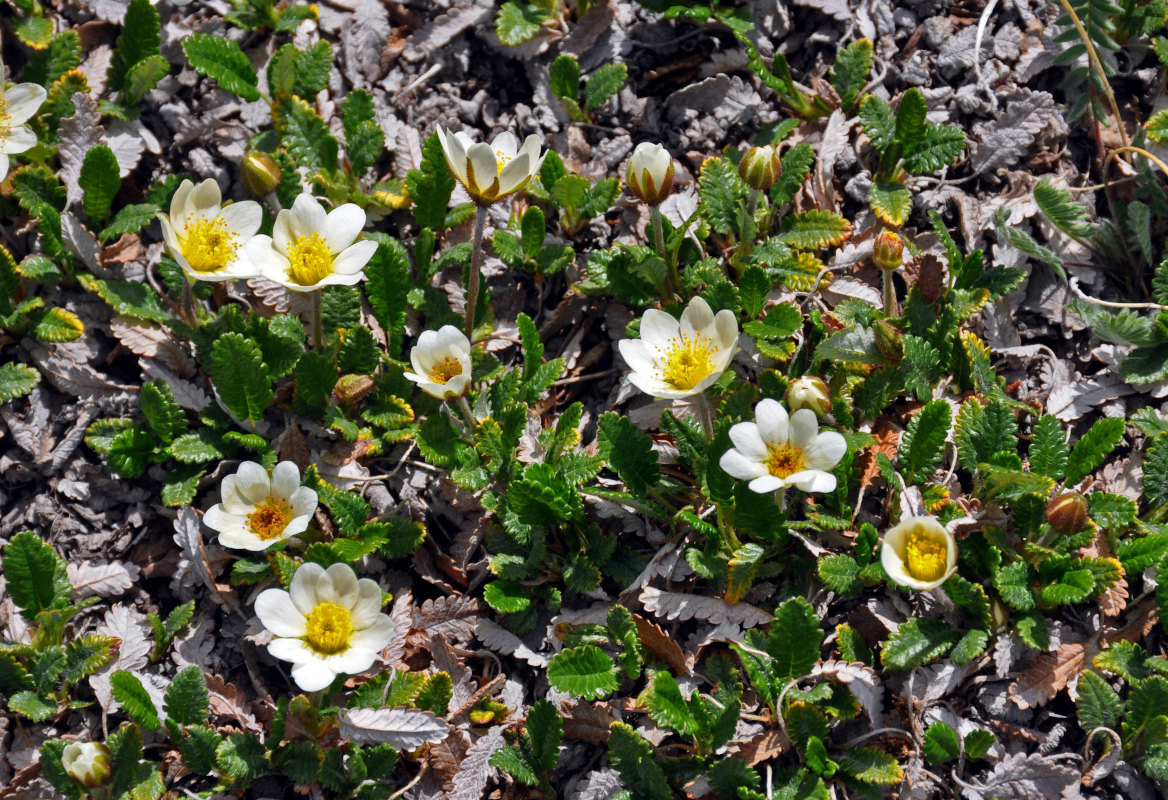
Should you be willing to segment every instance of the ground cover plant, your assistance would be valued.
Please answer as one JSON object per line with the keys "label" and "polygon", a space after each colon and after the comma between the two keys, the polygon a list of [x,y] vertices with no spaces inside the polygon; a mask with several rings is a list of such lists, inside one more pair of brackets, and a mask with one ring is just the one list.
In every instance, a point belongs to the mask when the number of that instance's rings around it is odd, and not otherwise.
{"label": "ground cover plant", "polygon": [[323,797],[364,798],[722,798],[1156,798],[1168,790],[1168,414],[1168,213],[1165,100],[1168,5],[1158,0],[1059,3],[582,1],[282,2],[11,1],[2,15],[0,237],[0,798]]}

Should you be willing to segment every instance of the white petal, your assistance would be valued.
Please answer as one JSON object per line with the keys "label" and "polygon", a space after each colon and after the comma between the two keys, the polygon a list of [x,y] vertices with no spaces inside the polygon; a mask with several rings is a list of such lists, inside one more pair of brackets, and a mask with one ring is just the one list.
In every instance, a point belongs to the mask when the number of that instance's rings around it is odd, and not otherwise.
{"label": "white petal", "polygon": [[187,214],[200,213],[207,216],[213,216],[219,212],[222,198],[220,187],[214,179],[206,179],[196,186],[187,198]]}
{"label": "white petal", "polygon": [[443,399],[449,399],[460,396],[465,393],[467,387],[470,381],[470,370],[468,365],[464,365],[464,372],[451,378],[442,386],[444,390],[443,395]]}
{"label": "white petal", "polygon": [[789,429],[789,442],[801,450],[808,450],[815,444],[818,434],[818,421],[814,411],[807,408],[800,408],[791,415]]}
{"label": "white petal", "polygon": [[7,154],[0,152],[0,181],[7,176],[9,168],[9,158]]}
{"label": "white petal", "polygon": [[4,98],[7,104],[6,111],[9,117],[9,124],[14,126],[23,124],[36,113],[47,97],[47,92],[43,87],[32,83],[21,83],[4,92]]}
{"label": "white petal", "polygon": [[325,572],[325,577],[317,586],[317,599],[322,602],[329,601],[334,602],[347,609],[351,609],[359,598],[359,592],[358,579],[352,567],[343,563],[338,563],[330,566]]}
{"label": "white petal", "polygon": [[279,589],[267,589],[258,595],[253,605],[256,615],[265,628],[277,636],[294,637],[305,636],[306,624],[305,616],[294,604],[289,592]]}
{"label": "white petal", "polygon": [[668,350],[671,342],[679,337],[680,327],[678,320],[666,313],[657,309],[649,309],[644,312],[640,327],[640,336],[641,340],[660,350]]}
{"label": "white petal", "polygon": [[304,192],[297,197],[291,210],[290,226],[295,233],[293,239],[303,236],[310,236],[314,233],[325,235],[327,212],[317,198],[308,192]]}
{"label": "white petal", "polygon": [[[358,205],[351,203],[346,203],[334,209],[327,214],[323,234],[325,240],[334,255],[340,253],[353,244],[365,225],[367,220],[365,212]],[[374,250],[377,248],[374,242]]]}
{"label": "white petal", "polygon": [[817,436],[814,445],[804,450],[804,458],[807,466],[816,469],[830,470],[836,466],[847,452],[847,446],[846,441],[842,435],[833,431],[825,431]]}
{"label": "white petal", "polygon": [[[307,515],[293,517],[288,523],[278,540],[282,541],[302,533],[306,530],[311,521],[311,516]],[[265,543],[269,545],[275,541]]]}
{"label": "white petal", "polygon": [[385,648],[394,637],[394,626],[390,618],[384,614],[378,614],[373,621],[353,634],[350,638],[350,645],[378,652]]}
{"label": "white petal", "polygon": [[655,374],[656,368],[655,350],[642,340],[625,339],[618,341],[618,348],[621,355],[629,367],[633,371],[651,375]]}
{"label": "white petal", "polygon": [[680,323],[680,331],[684,337],[693,338],[698,334],[710,335],[714,326],[714,315],[708,303],[701,296],[696,296],[689,301],[682,313]]}
{"label": "white petal", "polygon": [[509,131],[504,131],[494,138],[490,145],[491,148],[496,154],[508,159],[513,159],[517,156],[519,144],[516,136]]}
{"label": "white petal", "polygon": [[268,645],[268,652],[274,658],[296,664],[308,663],[319,658],[307,645],[301,638],[281,637],[272,640]]}
{"label": "white petal", "polygon": [[292,602],[303,615],[309,615],[318,603],[316,588],[325,571],[322,566],[313,562],[308,562],[301,565],[294,574],[289,590]]}
{"label": "white petal", "polygon": [[289,498],[289,502],[293,514],[297,517],[305,516],[310,517],[314,514],[318,506],[319,499],[316,491],[308,487],[302,486],[298,486],[292,493]]}
{"label": "white petal", "polygon": [[336,677],[335,673],[321,661],[312,661],[306,663],[295,665],[291,671],[292,678],[303,691],[310,692],[319,691],[327,688]]}
{"label": "white petal", "polygon": [[351,610],[352,616],[352,623],[355,629],[365,628],[372,624],[381,614],[383,593],[377,583],[371,579],[363,578],[358,581],[358,597]]}
{"label": "white petal", "polygon": [[444,325],[437,331],[433,340],[437,349],[443,351],[449,351],[453,353],[470,353],[471,343],[460,329],[452,325]]}
{"label": "white petal", "polygon": [[787,485],[783,480],[769,474],[750,480],[748,487],[753,491],[760,494],[774,491]]}
{"label": "white petal", "polygon": [[755,418],[761,438],[768,444],[782,444],[787,442],[789,438],[789,419],[787,411],[781,403],[769,398],[761,401],[755,406]]}
{"label": "white petal", "polygon": [[170,212],[170,217],[180,235],[185,232],[185,223],[187,199],[194,188],[193,182],[188,179],[184,179],[172,197]]}
{"label": "white petal", "polygon": [[227,228],[238,237],[241,243],[245,243],[257,233],[262,224],[263,212],[259,204],[253,201],[244,201],[228,205],[222,208],[220,213]]}
{"label": "white petal", "polygon": [[505,164],[499,175],[500,194],[510,194],[524,188],[531,178],[530,158],[525,151]]}
{"label": "white petal", "polygon": [[805,492],[812,493],[824,493],[834,491],[837,484],[837,480],[834,474],[814,469],[808,469],[793,474],[784,479],[787,484],[796,486]]}
{"label": "white petal", "polygon": [[467,150],[467,182],[466,187],[473,198],[476,194],[485,195],[492,195],[498,192],[498,169],[494,154],[488,145],[481,143],[476,143]]}
{"label": "white petal", "polygon": [[767,457],[767,443],[761,435],[760,426],[753,422],[748,421],[735,424],[730,428],[729,436],[735,447],[739,451],[746,457],[754,461],[761,462]]}
{"label": "white petal", "polygon": [[538,175],[543,162],[546,156],[546,152],[541,154],[541,140],[538,135],[532,134],[525,139],[521,149],[529,155],[530,163],[530,171],[533,176]]}
{"label": "white petal", "polygon": [[727,309],[723,309],[714,316],[714,341],[720,351],[728,351],[731,357],[736,347],[738,332],[737,320],[734,313]]}
{"label": "white petal", "polygon": [[737,450],[732,448],[722,455],[719,461],[720,466],[729,476],[742,480],[751,480],[767,474],[767,470],[763,464],[747,457]]}
{"label": "white petal", "polygon": [[271,483],[267,471],[259,464],[255,462],[242,462],[237,470],[234,488],[241,498],[248,503],[254,505],[264,502],[271,490]]}
{"label": "white petal", "polygon": [[627,376],[630,383],[642,391],[651,396],[662,399],[678,399],[689,396],[693,392],[678,390],[658,379],[640,372],[632,372]]}
{"label": "white petal", "polygon": [[346,651],[327,657],[324,662],[325,666],[339,674],[355,674],[363,672],[371,667],[376,660],[377,652],[368,649],[356,647],[352,647]]}
{"label": "white petal", "polygon": [[293,461],[280,461],[273,470],[271,477],[271,494],[279,498],[288,500],[300,485],[300,474],[298,466]]}
{"label": "white petal", "polygon": [[357,275],[359,280],[364,268],[372,258],[378,248],[376,242],[369,240],[355,242],[333,258],[333,274],[347,276]]}
{"label": "white petal", "polygon": [[162,231],[164,243],[168,251],[173,257],[177,254],[181,257],[181,247],[173,223],[168,215],[158,214],[158,218]]}
{"label": "white petal", "polygon": [[17,154],[25,152],[33,147],[37,144],[37,137],[29,127],[21,125],[11,128],[2,143],[4,152],[8,154]]}

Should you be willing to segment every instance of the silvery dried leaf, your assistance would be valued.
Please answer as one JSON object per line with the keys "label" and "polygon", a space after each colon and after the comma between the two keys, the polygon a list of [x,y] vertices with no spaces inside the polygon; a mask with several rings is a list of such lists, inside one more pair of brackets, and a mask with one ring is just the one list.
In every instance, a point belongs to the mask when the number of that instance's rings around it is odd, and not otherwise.
{"label": "silvery dried leaf", "polygon": [[62,118],[59,127],[59,135],[60,143],[58,152],[61,165],[60,175],[66,187],[67,194],[66,209],[81,200],[83,193],[79,183],[82,165],[86,154],[100,143],[104,132],[95,99],[89,93],[79,93],[73,96],[75,111],[74,115]]}
{"label": "silvery dried leaf", "polygon": [[1066,135],[1067,127],[1050,93],[1020,88],[1007,101],[1006,111],[993,120],[973,126],[973,143],[970,163],[976,174],[981,174],[1016,164],[1036,143],[1041,147],[1046,139]]}
{"label": "silvery dried leaf", "polygon": [[719,598],[662,591],[653,587],[647,587],[641,592],[640,599],[646,609],[656,615],[667,619],[684,621],[695,618],[717,624],[728,622],[746,629],[771,622],[771,615],[745,603],[731,604]]}
{"label": "silvery dried leaf", "polygon": [[993,797],[999,800],[1031,800],[1038,798],[1065,800],[1081,800],[1083,796],[1080,787],[1081,774],[1078,770],[1060,763],[1055,758],[1034,754],[1017,753],[1008,756],[996,764],[991,772],[977,783],[963,784],[962,795],[969,800],[988,800]]}
{"label": "silvery dried leaf", "polygon": [[339,715],[341,737],[347,739],[355,744],[368,744],[387,743],[400,750],[411,751],[428,744],[439,742],[446,738],[450,731],[449,725],[429,712],[416,709],[400,708],[387,708],[377,709],[359,708],[345,710]]}
{"label": "silvery dried leaf", "polygon": [[532,650],[514,634],[487,618],[480,618],[476,623],[475,631],[480,641],[493,651],[506,655],[511,655],[524,661],[533,666],[541,668],[546,667],[548,662],[546,657]]}
{"label": "silvery dried leaf", "polygon": [[112,697],[111,676],[116,670],[136,671],[145,666],[152,646],[148,638],[144,615],[127,605],[119,604],[110,608],[103,621],[94,632],[100,635],[115,637],[121,641],[113,658],[102,670],[88,677],[90,684],[102,709],[113,710],[120,706]]}
{"label": "silvery dried leaf", "polygon": [[459,771],[453,780],[453,789],[449,796],[451,800],[480,800],[486,787],[488,780],[496,769],[488,762],[492,754],[504,745],[504,732],[507,726],[497,725],[491,729],[473,745],[461,763]]}
{"label": "silvery dried leaf", "polygon": [[80,600],[90,596],[109,597],[122,594],[132,587],[140,574],[140,569],[136,564],[117,561],[109,563],[91,562],[76,562],[70,561],[67,565],[67,572],[74,594],[74,599]]}
{"label": "silvery dried leaf", "polygon": [[1104,372],[1078,381],[1056,385],[1047,399],[1046,410],[1060,420],[1066,422],[1077,420],[1099,405],[1133,393],[1134,389],[1110,372]]}

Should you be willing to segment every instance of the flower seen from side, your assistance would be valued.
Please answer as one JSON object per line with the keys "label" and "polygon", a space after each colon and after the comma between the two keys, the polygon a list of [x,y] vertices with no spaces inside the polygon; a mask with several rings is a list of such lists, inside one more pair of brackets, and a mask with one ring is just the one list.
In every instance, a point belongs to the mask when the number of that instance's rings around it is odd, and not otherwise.
{"label": "flower seen from side", "polygon": [[785,399],[792,412],[802,408],[808,408],[815,412],[818,418],[822,419],[830,412],[832,407],[830,391],[826,384],[819,378],[814,376],[805,376],[792,380],[789,384],[785,394]]}
{"label": "flower seen from side", "polygon": [[315,490],[300,485],[301,479],[299,468],[292,461],[277,463],[271,474],[256,462],[243,462],[235,474],[225,477],[221,485],[221,502],[211,507],[204,516],[204,522],[218,534],[220,544],[233,549],[260,551],[306,530],[317,508],[318,498]]}
{"label": "flower seen from side", "polygon": [[268,646],[272,657],[293,663],[291,676],[302,690],[310,692],[327,688],[339,674],[357,674],[369,669],[394,635],[394,627],[389,617],[381,612],[382,592],[377,583],[369,579],[358,579],[352,567],[343,563],[334,564],[326,569],[315,563],[304,563],[294,574],[289,591],[267,588],[254,602],[258,619],[275,637]]}
{"label": "flower seen from side", "polygon": [[761,493],[770,492],[792,485],[806,492],[831,492],[836,488],[837,478],[830,472],[846,453],[846,442],[841,434],[831,431],[820,432],[816,414],[806,407],[789,414],[780,402],[765,398],[755,406],[755,421],[736,423],[729,432],[733,447],[721,456],[719,464],[726,473],[735,478],[750,481],[749,489]]}
{"label": "flower seen from side", "polygon": [[223,205],[220,187],[212,178],[197,184],[185,179],[172,197],[169,214],[162,213],[158,215],[166,248],[191,281],[221,281],[254,277],[259,274],[247,252],[247,247],[259,230],[262,220],[262,209],[253,200]]}
{"label": "flower seen from side", "polygon": [[[47,92],[43,87],[32,83],[22,83],[0,91],[0,181],[7,176],[9,169],[9,156],[26,152],[37,144],[37,136],[26,123],[39,109],[47,97]],[[4,74],[0,67],[0,75]]]}
{"label": "flower seen from side", "polygon": [[417,384],[425,392],[438,399],[447,400],[462,396],[466,392],[471,376],[471,343],[462,331],[450,325],[445,325],[437,331],[427,330],[420,335],[417,344],[411,348],[410,357],[414,372],[405,372],[404,377]]}
{"label": "flower seen from side", "polygon": [[112,753],[105,744],[94,742],[70,742],[64,748],[61,754],[61,765],[69,776],[87,788],[96,788],[106,783],[110,776],[112,759]]}
{"label": "flower seen from side", "polygon": [[680,320],[661,310],[647,309],[640,323],[640,339],[626,339],[619,342],[620,353],[631,369],[629,381],[648,395],[664,399],[675,399],[699,394],[719,379],[736,351],[738,328],[734,313],[724,309],[715,315],[702,297],[694,297],[682,312]]}
{"label": "flower seen from side", "polygon": [[899,585],[918,590],[932,589],[944,583],[957,569],[957,547],[953,536],[934,516],[908,517],[885,533],[881,547],[881,563],[890,580]]}
{"label": "flower seen from side", "polygon": [[633,194],[651,206],[657,206],[668,197],[672,189],[674,170],[673,158],[661,144],[642,142],[635,149],[626,167],[626,181]]}
{"label": "flower seen from side", "polygon": [[546,154],[540,152],[540,138],[536,135],[528,135],[521,145],[516,136],[509,132],[500,133],[490,144],[475,141],[465,132],[449,132],[439,125],[436,130],[448,166],[452,174],[464,187],[474,202],[484,206],[524,189],[539,172]]}
{"label": "flower seen from side", "polygon": [[297,196],[292,208],[280,211],[274,224],[273,236],[259,235],[252,240],[249,253],[264,277],[295,292],[312,292],[329,285],[354,285],[360,281],[365,267],[376,251],[378,244],[369,240],[357,240],[366,223],[366,214],[357,204],[347,203],[327,212],[317,198],[307,192]]}
{"label": "flower seen from side", "polygon": [[738,168],[739,175],[748,186],[757,191],[766,191],[770,189],[781,175],[782,169],[781,159],[777,150],[773,145],[751,147],[743,156],[739,163]]}

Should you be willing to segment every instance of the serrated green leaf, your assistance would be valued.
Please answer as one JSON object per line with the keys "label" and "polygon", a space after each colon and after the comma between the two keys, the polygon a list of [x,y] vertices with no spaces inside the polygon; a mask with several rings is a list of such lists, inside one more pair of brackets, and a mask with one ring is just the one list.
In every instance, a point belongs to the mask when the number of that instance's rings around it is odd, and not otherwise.
{"label": "serrated green leaf", "polygon": [[931,764],[939,766],[957,758],[962,754],[961,741],[956,732],[952,727],[941,721],[935,721],[926,729],[922,745],[922,753]]}
{"label": "serrated green leaf", "polygon": [[783,219],[782,226],[783,232],[780,237],[782,241],[798,249],[809,250],[817,250],[840,245],[852,235],[852,224],[837,213],[813,208],[812,210],[790,214]]}
{"label": "serrated green leaf", "polygon": [[1122,416],[1098,420],[1071,449],[1068,459],[1066,479],[1065,483],[1069,487],[1076,485],[1100,466],[1108,456],[1123,439],[1126,424]]}
{"label": "serrated green leaf", "polygon": [[247,101],[259,100],[261,96],[258,90],[258,78],[250,62],[237,43],[213,34],[193,33],[182,39],[182,46],[189,62],[198,74],[211,78],[224,90],[237,94]]}
{"label": "serrated green leaf", "polygon": [[209,695],[201,667],[192,664],[180,670],[171,681],[164,694],[164,709],[169,719],[179,725],[200,725],[208,721]]}
{"label": "serrated green leaf", "polygon": [[873,211],[879,219],[889,225],[900,227],[907,222],[912,210],[913,200],[911,191],[905,186],[899,183],[874,182],[869,186],[868,201]]}
{"label": "serrated green leaf", "polygon": [[84,332],[84,324],[73,312],[60,308],[56,307],[35,311],[28,316],[31,323],[30,333],[40,340],[54,343],[77,340]]}
{"label": "serrated green leaf", "polygon": [[815,159],[815,152],[807,142],[800,142],[786,151],[781,158],[782,170],[779,178],[770,191],[770,197],[773,204],[779,206],[790,203],[803,184]]}
{"label": "serrated green leaf", "polygon": [[838,361],[861,364],[882,365],[888,362],[876,345],[875,333],[872,328],[854,327],[837,332],[820,343],[816,349],[814,359],[818,361],[825,359],[832,361]]}
{"label": "serrated green leaf", "polygon": [[840,759],[839,766],[842,771],[861,781],[878,786],[890,786],[901,782],[904,777],[903,771],[895,757],[884,751],[874,747],[849,748]]}
{"label": "serrated green leaf", "polygon": [[776,609],[770,632],[767,637],[766,650],[773,660],[772,667],[777,678],[783,681],[802,677],[811,671],[819,659],[824,633],[820,627],[819,618],[810,603],[799,597],[787,599]]}
{"label": "serrated green leaf", "polygon": [[989,632],[978,629],[974,629],[966,632],[949,653],[950,660],[956,665],[962,665],[979,657],[984,653],[989,641]]}
{"label": "serrated green leaf", "polygon": [[1138,507],[1134,501],[1124,496],[1102,492],[1093,492],[1088,496],[1090,512],[1090,516],[1101,528],[1122,530],[1134,523],[1137,517]]}
{"label": "serrated green leaf", "polygon": [[637,427],[627,416],[610,412],[602,415],[598,423],[598,452],[621,477],[632,494],[643,495],[657,486],[660,480],[660,472],[657,453],[653,448],[651,438]]}
{"label": "serrated green leaf", "polygon": [[647,709],[650,717],[658,726],[670,729],[682,736],[693,735],[698,729],[698,722],[680,691],[676,681],[668,672],[661,671],[654,674],[651,683],[639,699],[639,703]]}
{"label": "serrated green leaf", "polygon": [[65,562],[50,545],[44,542],[34,533],[27,531],[14,535],[3,551],[2,566],[7,585],[6,590],[25,618],[33,622],[40,612],[51,609],[62,609],[68,606],[71,588],[66,572]]}
{"label": "serrated green leaf", "polygon": [[20,691],[8,698],[8,707],[10,711],[24,715],[34,722],[43,722],[57,713],[57,704],[47,701],[31,691]]}
{"label": "serrated green leaf", "polygon": [[863,98],[860,107],[860,119],[865,134],[869,139],[876,150],[881,153],[889,147],[896,132],[896,118],[887,102],[874,95],[868,95]]}
{"label": "serrated green leaf", "polygon": [[139,405],[147,422],[156,435],[165,443],[170,443],[187,428],[185,414],[174,398],[169,385],[159,380],[155,380],[143,385],[139,395]]}
{"label": "serrated green leaf", "polygon": [[1055,484],[1053,480],[1044,476],[1019,470],[998,467],[991,464],[981,464],[979,470],[983,473],[984,479],[980,494],[986,501],[1003,504],[1017,502],[1023,495],[1030,494],[1045,496],[1051,492]]}
{"label": "serrated green leaf", "polygon": [[549,69],[549,82],[552,93],[561,100],[569,100],[574,103],[578,101],[581,75],[579,63],[572,55],[560,54],[552,63]]}
{"label": "serrated green leaf", "polygon": [[1053,415],[1045,414],[1036,423],[1032,433],[1029,454],[1029,470],[1059,481],[1065,476],[1070,449],[1066,442],[1066,434],[1061,423]]}
{"label": "serrated green leaf", "polygon": [[104,241],[109,241],[127,233],[136,233],[151,223],[157,216],[160,210],[159,206],[149,203],[126,205],[118,211],[110,222],[101,232],[99,237]]}
{"label": "serrated green leaf", "polygon": [[948,579],[944,585],[944,590],[956,607],[967,613],[977,626],[983,628],[990,628],[992,624],[991,608],[989,599],[983,587],[979,584],[972,583],[961,576],[955,574]]}
{"label": "serrated green leaf", "polygon": [[765,269],[756,264],[752,264],[743,271],[739,278],[739,293],[744,313],[749,317],[756,317],[763,309],[772,287],[772,281]]}
{"label": "serrated green leaf", "polygon": [[943,655],[961,638],[961,633],[953,629],[942,620],[914,618],[904,621],[885,643],[881,652],[881,662],[889,669],[895,671],[903,671],[926,664]]}
{"label": "serrated green leaf", "polygon": [[583,98],[585,107],[590,110],[596,110],[602,106],[625,85],[628,75],[628,66],[622,61],[615,61],[604,64],[593,72],[586,82],[583,92]]}
{"label": "serrated green leaf", "polygon": [[721,157],[713,157],[706,160],[702,165],[699,177],[699,208],[702,215],[717,233],[728,234],[736,230],[740,216],[740,210],[749,194],[749,188],[741,178],[733,164]]}
{"label": "serrated green leaf", "polygon": [[1123,706],[1117,693],[1098,673],[1088,670],[1079,675],[1077,689],[1076,712],[1084,732],[1089,732],[1097,728],[1116,729],[1123,712]]}
{"label": "serrated green leaf", "polygon": [[1071,301],[1069,308],[1085,322],[1096,336],[1110,343],[1120,345],[1151,346],[1160,343],[1161,339],[1151,319],[1131,309],[1113,310],[1075,299]]}
{"label": "serrated green leaf", "polygon": [[138,677],[124,670],[116,670],[111,677],[111,685],[113,695],[133,721],[146,730],[157,730],[161,728],[161,722],[150,696]]}
{"label": "serrated green leaf", "polygon": [[281,140],[296,163],[313,170],[336,169],[338,144],[329,131],[327,125],[308,102],[294,95],[280,95],[273,104],[273,123]]}
{"label": "serrated green leaf", "polygon": [[898,451],[898,463],[906,473],[906,479],[912,483],[919,478],[928,478],[937,468],[945,449],[945,442],[952,424],[952,413],[946,400],[935,400],[926,404],[909,422],[899,444]]}
{"label": "serrated green leaf", "polygon": [[911,173],[921,175],[932,173],[953,164],[965,148],[966,144],[965,133],[960,128],[950,125],[939,125],[927,124],[919,141],[912,147],[905,147],[904,168]]}
{"label": "serrated green leaf", "polygon": [[503,771],[522,784],[529,786],[536,786],[541,779],[525,752],[515,745],[504,745],[503,747],[493,752],[489,759],[489,763]]}
{"label": "serrated green leaf", "polygon": [[871,72],[874,55],[873,43],[868,38],[861,38],[839,51],[831,71],[831,83],[839,96],[841,108],[850,115],[861,91],[868,82]]}
{"label": "serrated green leaf", "polygon": [[89,218],[94,221],[104,220],[108,215],[113,200],[120,188],[121,182],[118,162],[113,152],[107,145],[97,145],[86,152],[81,169],[79,182],[84,194],[84,209]]}
{"label": "serrated green leaf", "polygon": [[208,367],[215,388],[226,407],[239,419],[254,422],[262,418],[265,410],[273,398],[271,382],[259,348],[254,342],[237,333],[228,333],[217,338],[212,346]]}
{"label": "serrated green leaf", "polygon": [[1042,586],[1039,592],[1041,598],[1045,603],[1058,605],[1079,603],[1086,599],[1091,593],[1095,585],[1095,581],[1091,572],[1086,569],[1069,570],[1061,575],[1056,582]]}
{"label": "serrated green leaf", "polygon": [[149,56],[133,65],[127,73],[123,90],[123,102],[131,106],[136,105],[145,95],[156,87],[159,81],[169,73],[171,66],[164,56],[157,54]]}
{"label": "serrated green leaf", "polygon": [[559,749],[563,736],[563,730],[561,718],[554,705],[547,701],[536,701],[529,710],[526,721],[526,732],[531,744],[532,753],[537,767],[546,773],[554,769],[559,759]]}
{"label": "serrated green leaf", "polygon": [[608,747],[609,758],[620,774],[623,781],[632,791],[637,800],[671,800],[674,796],[661,765],[656,760],[654,748],[632,727],[622,722],[616,722],[611,726]]}
{"label": "serrated green leaf", "polygon": [[489,583],[484,587],[483,597],[492,609],[501,613],[517,613],[523,611],[531,605],[531,598],[527,588],[515,581],[505,580],[497,580]]}
{"label": "serrated green leaf", "polygon": [[8,362],[0,365],[0,404],[21,397],[30,393],[40,381],[40,373],[35,369],[24,364],[13,362]]}
{"label": "serrated green leaf", "polygon": [[1061,258],[1051,249],[1039,244],[1027,233],[1019,227],[1007,224],[1008,214],[1000,211],[993,216],[994,229],[998,236],[1012,246],[1020,250],[1024,253],[1049,265],[1061,279],[1066,280],[1065,264]]}
{"label": "serrated green leaf", "polygon": [[439,232],[445,229],[447,210],[455,183],[455,179],[447,166],[440,142],[436,133],[426,138],[422,150],[422,160],[418,168],[409,172],[406,179],[407,188],[414,201],[414,215],[419,226]]}
{"label": "serrated green leaf", "polygon": [[495,21],[495,32],[501,42],[509,46],[518,46],[538,35],[543,23],[551,18],[551,13],[547,8],[520,0],[508,0],[497,10]]}
{"label": "serrated green leaf", "polygon": [[107,75],[108,87],[114,91],[123,90],[132,67],[145,59],[159,54],[161,45],[159,12],[149,0],[131,0],[126,11],[123,27],[115,44],[114,52]]}
{"label": "serrated green leaf", "polygon": [[616,666],[610,657],[594,645],[583,645],[575,648],[568,648],[555,655],[550,661],[547,668],[547,677],[550,684],[558,690],[588,700],[598,699],[617,690],[620,681]]}
{"label": "serrated green leaf", "polygon": [[831,590],[842,596],[853,596],[859,594],[863,587],[863,583],[860,577],[861,567],[854,557],[845,554],[831,554],[823,557],[819,560],[817,570],[820,580]]}
{"label": "serrated green leaf", "polygon": [[267,763],[266,750],[264,746],[252,733],[235,733],[225,738],[216,749],[216,763],[222,771],[236,781],[247,784],[263,773]]}
{"label": "serrated green leaf", "polygon": [[66,30],[52,37],[47,47],[31,54],[24,71],[24,80],[46,87],[50,86],[67,72],[77,68],[81,62],[81,41],[79,33],[74,30]]}

